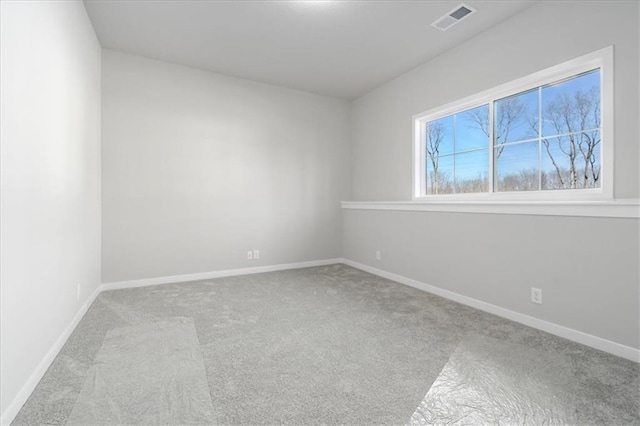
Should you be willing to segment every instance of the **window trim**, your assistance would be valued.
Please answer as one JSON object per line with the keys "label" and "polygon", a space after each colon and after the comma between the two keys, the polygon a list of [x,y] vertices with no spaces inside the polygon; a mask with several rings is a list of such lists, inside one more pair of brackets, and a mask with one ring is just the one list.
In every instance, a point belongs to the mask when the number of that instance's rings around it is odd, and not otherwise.
{"label": "window trim", "polygon": [[[413,116],[412,168],[413,178],[412,201],[482,201],[486,202],[497,201],[544,201],[577,200],[613,200],[614,191],[613,173],[614,151],[614,72],[613,45],[604,48],[498,86]],[[488,104],[490,117],[493,117],[494,101],[586,72],[600,68],[601,88],[601,133],[604,143],[600,149],[601,162],[601,184],[599,188],[524,191],[445,194],[426,194],[426,152],[426,123],[465,110]],[[489,173],[493,170],[493,153],[490,148]],[[490,128],[490,141],[493,141],[493,124]],[[488,178],[493,181],[492,173]]]}

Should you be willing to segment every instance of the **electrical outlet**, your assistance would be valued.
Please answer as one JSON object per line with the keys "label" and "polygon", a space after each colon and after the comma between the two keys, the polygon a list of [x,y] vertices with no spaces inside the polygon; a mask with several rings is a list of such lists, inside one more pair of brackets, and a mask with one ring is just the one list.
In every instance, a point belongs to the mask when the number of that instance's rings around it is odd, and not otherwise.
{"label": "electrical outlet", "polygon": [[258,259],[260,258],[260,254],[259,250],[254,250],[253,253],[253,259]]}
{"label": "electrical outlet", "polygon": [[77,284],[76,294],[78,302],[80,299],[81,288],[80,284]]}
{"label": "electrical outlet", "polygon": [[533,288],[532,286],[531,291],[531,302],[538,304],[542,304],[542,290],[538,288]]}
{"label": "electrical outlet", "polygon": [[378,249],[375,253],[376,260],[379,260],[377,261],[381,260],[381,253]]}
{"label": "electrical outlet", "polygon": [[248,260],[252,260],[253,258],[253,251],[249,250],[247,253],[247,258]]}

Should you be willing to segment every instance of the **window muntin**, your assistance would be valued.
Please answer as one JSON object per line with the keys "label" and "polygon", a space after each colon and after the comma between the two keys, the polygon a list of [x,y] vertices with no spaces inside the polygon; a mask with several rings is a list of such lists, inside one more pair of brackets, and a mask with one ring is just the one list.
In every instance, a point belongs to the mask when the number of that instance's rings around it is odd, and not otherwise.
{"label": "window muntin", "polygon": [[[442,196],[465,199],[484,199],[488,196],[517,200],[576,199],[608,198],[612,196],[612,159],[613,153],[612,126],[612,86],[613,48],[609,47],[524,78],[416,117],[415,174],[415,198]],[[434,151],[427,152],[429,124],[448,123],[447,138],[438,153],[438,180],[435,180]],[[466,133],[477,134],[471,140],[477,143],[468,148]],[[474,120],[469,119],[473,110],[487,112]]]}

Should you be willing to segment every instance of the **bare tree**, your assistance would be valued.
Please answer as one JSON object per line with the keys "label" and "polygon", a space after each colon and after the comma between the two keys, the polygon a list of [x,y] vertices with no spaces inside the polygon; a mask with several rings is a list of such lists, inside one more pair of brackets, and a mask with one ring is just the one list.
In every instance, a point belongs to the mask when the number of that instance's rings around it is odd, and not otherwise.
{"label": "bare tree", "polygon": [[434,121],[427,124],[426,131],[426,148],[428,156],[432,166],[432,171],[430,175],[432,190],[434,194],[438,194],[440,188],[441,178],[438,167],[439,159],[440,146],[443,142],[445,131],[443,123],[439,121]]}
{"label": "bare tree", "polygon": [[539,171],[537,168],[521,169],[518,172],[505,175],[496,184],[500,190],[513,191],[524,191],[537,190],[539,185]]}
{"label": "bare tree", "polygon": [[[527,107],[518,96],[504,99],[499,101],[497,105],[496,125],[494,129],[494,136],[496,152],[496,159],[500,157],[504,148],[503,144],[509,140],[509,134],[515,124],[527,116]],[[489,138],[490,130],[489,114],[477,108],[470,111],[470,115],[475,127],[479,128]]]}
{"label": "bare tree", "polygon": [[[559,188],[581,188],[596,187],[600,177],[600,166],[598,161],[597,150],[601,142],[600,127],[600,93],[599,88],[594,86],[588,91],[578,91],[572,96],[566,93],[560,94],[548,104],[545,110],[545,118],[553,127],[556,134],[565,136],[559,136],[541,139],[559,181]],[[556,142],[558,149],[568,160],[568,170],[562,166],[552,152],[551,145],[552,140]]]}
{"label": "bare tree", "polygon": [[487,175],[482,173],[478,173],[475,177],[460,178],[456,177],[455,183],[456,193],[470,193],[485,192],[487,189]]}
{"label": "bare tree", "polygon": [[[494,135],[494,143],[493,145],[496,165],[505,148],[504,144],[508,142],[510,133],[515,126],[528,116],[528,111],[527,106],[520,97],[516,96],[504,99],[496,103],[496,116],[495,125],[493,129]],[[530,189],[531,181],[530,172],[522,173],[510,175],[500,183],[496,182],[496,186],[504,190],[526,190]],[[472,126],[479,129],[488,137],[490,136],[490,127],[491,125],[489,115],[486,111],[477,108],[470,111]]]}
{"label": "bare tree", "polygon": [[[551,163],[551,169],[524,169],[500,176],[500,181],[496,183],[496,188],[503,191],[537,190],[541,188],[589,188],[598,186],[600,178],[599,148],[601,143],[600,90],[597,85],[587,90],[581,90],[571,93],[561,93],[545,105],[541,114],[545,125],[550,125],[552,130],[544,132],[555,136],[539,136],[543,151]],[[496,102],[495,123],[491,123],[485,108],[476,108],[469,111],[470,126],[479,129],[488,137],[493,124],[494,143],[493,143],[496,167],[512,132],[526,120],[536,136],[540,131],[539,114],[531,115],[521,97],[514,96]],[[432,169],[429,177],[433,193],[449,192],[453,190],[451,177],[439,169],[439,154],[445,131],[443,123],[438,121],[427,124],[427,152]],[[482,176],[455,183],[455,192],[477,192],[483,190]]]}

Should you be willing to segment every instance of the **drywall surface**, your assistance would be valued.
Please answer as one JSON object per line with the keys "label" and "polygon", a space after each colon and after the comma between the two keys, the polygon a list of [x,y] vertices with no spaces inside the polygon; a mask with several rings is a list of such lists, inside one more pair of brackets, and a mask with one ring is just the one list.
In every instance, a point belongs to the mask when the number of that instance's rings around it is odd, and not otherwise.
{"label": "drywall surface", "polygon": [[3,422],[18,409],[30,378],[100,283],[100,107],[101,50],[82,2],[1,2],[1,122],[1,367],[1,407]]}
{"label": "drywall surface", "polygon": [[[102,128],[103,212],[103,282],[110,282],[341,257],[341,218],[340,201],[349,198],[348,157],[348,132],[349,106],[347,102],[105,50],[103,54],[103,117]],[[259,260],[247,260],[247,250],[260,250]]]}
{"label": "drywall surface", "polygon": [[412,186],[412,116],[471,95],[608,46],[614,45],[615,151],[614,189],[616,198],[639,198],[639,146],[638,139],[638,57],[638,2],[595,1],[581,2],[578,10],[574,1],[555,1],[538,3],[499,25],[386,84],[355,101],[352,113],[353,137],[352,168],[354,200],[411,200]]}
{"label": "drywall surface", "polygon": [[[358,210],[344,210],[344,257],[435,286],[636,348],[639,348],[639,232],[637,219],[548,217]],[[638,198],[640,150],[638,140],[639,47],[637,2],[581,2],[578,10],[575,2],[541,2],[486,32],[356,100],[352,112],[352,194],[354,200],[411,200],[412,182],[412,116],[419,113],[473,94],[610,45],[614,45],[615,67],[615,194],[617,198]],[[529,302],[530,287],[541,287],[544,294],[542,307]],[[375,261],[375,250],[382,250],[382,262]]]}
{"label": "drywall surface", "polygon": [[[502,307],[634,348],[640,348],[640,326],[637,321],[639,305],[638,268],[638,241],[639,223],[637,219],[606,219],[583,217],[564,217],[455,213],[358,210],[344,209],[344,257],[351,260]],[[544,302],[540,305],[530,302],[530,287],[542,288]],[[379,249],[382,260],[377,261],[374,254]]]}

